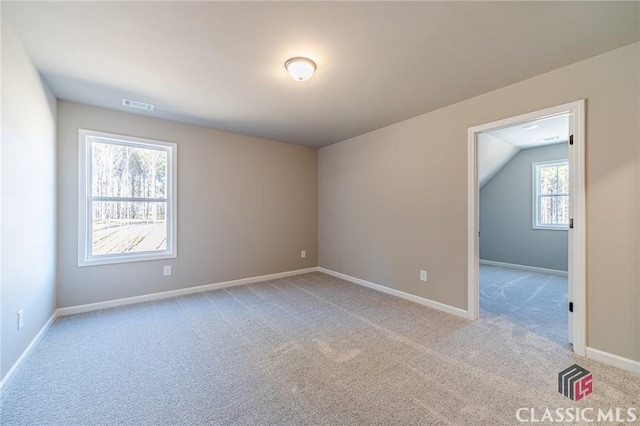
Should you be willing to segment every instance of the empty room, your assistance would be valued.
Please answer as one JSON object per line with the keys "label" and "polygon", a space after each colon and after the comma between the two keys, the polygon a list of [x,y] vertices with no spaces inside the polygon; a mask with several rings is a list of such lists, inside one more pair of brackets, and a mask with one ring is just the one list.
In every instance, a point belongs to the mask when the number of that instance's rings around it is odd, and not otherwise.
{"label": "empty room", "polygon": [[571,127],[571,116],[561,114],[480,134],[478,141],[479,233],[480,291],[481,307],[489,316],[506,317],[533,332],[565,346],[572,343],[567,309],[570,290],[568,276],[569,256],[570,198],[576,199],[576,194],[571,194],[569,182],[578,180],[570,174],[568,157],[571,135],[576,132]]}
{"label": "empty room", "polygon": [[639,424],[640,416],[640,2],[472,2],[10,1],[1,1],[0,296],[0,425],[412,425]]}

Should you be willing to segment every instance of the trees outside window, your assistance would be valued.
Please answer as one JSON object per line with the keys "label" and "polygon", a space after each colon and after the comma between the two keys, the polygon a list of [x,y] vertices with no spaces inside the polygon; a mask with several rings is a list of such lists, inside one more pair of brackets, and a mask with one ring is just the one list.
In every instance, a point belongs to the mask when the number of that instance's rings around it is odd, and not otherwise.
{"label": "trees outside window", "polygon": [[534,196],[533,227],[537,229],[567,229],[569,224],[569,169],[568,160],[555,161],[538,163],[533,163],[533,190]]}
{"label": "trees outside window", "polygon": [[79,266],[158,259],[176,257],[175,243],[176,155],[176,144],[84,130],[79,131],[80,160],[80,185],[79,208],[80,221]]}

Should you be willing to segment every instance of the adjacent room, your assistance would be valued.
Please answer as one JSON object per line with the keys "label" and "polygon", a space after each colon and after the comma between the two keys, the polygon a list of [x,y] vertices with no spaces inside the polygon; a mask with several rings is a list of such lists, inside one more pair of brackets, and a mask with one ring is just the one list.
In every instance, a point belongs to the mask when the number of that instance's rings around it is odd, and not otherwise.
{"label": "adjacent room", "polygon": [[188,2],[1,1],[0,290],[0,425],[225,425],[376,424],[509,425],[534,422],[634,424],[640,415],[640,2]]}
{"label": "adjacent room", "polygon": [[571,343],[569,334],[568,285],[568,232],[570,224],[570,186],[569,159],[570,116],[561,114],[517,125],[482,133],[478,141],[480,220],[480,298],[482,311],[487,315],[504,316],[533,332],[565,346]]}

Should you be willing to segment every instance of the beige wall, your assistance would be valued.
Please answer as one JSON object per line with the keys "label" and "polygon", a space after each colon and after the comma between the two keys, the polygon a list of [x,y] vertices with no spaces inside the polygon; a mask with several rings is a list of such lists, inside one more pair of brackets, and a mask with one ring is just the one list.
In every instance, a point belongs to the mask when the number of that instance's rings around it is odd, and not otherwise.
{"label": "beige wall", "polygon": [[[58,213],[58,308],[109,300],[317,266],[317,153],[314,149],[233,134],[212,129],[162,120],[67,102],[58,101]],[[78,132],[81,128],[178,143],[178,259],[78,268],[77,263],[77,220]],[[172,265],[172,276],[163,277],[163,265]],[[307,258],[301,259],[300,250],[307,250]]]}
{"label": "beige wall", "polygon": [[[0,378],[4,377],[54,312],[56,303],[55,273],[56,209],[56,100],[8,25],[2,20],[2,82],[1,205],[1,291]],[[24,310],[24,327],[18,332],[17,325],[17,313],[20,308]]]}
{"label": "beige wall", "polygon": [[[585,98],[587,102],[586,182],[587,188],[587,346],[640,361],[639,227],[640,178],[639,174],[640,118],[639,98],[640,43],[628,46],[364,135],[321,149],[318,156],[319,248],[319,266],[460,308],[466,308],[467,280],[467,128],[481,124]],[[419,281],[419,269],[428,269],[429,283]]]}

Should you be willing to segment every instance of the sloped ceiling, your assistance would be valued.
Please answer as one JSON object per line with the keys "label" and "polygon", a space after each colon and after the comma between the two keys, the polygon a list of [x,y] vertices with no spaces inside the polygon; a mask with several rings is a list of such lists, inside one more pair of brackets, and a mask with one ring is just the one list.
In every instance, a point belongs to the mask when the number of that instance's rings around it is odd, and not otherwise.
{"label": "sloped ceiling", "polygon": [[478,139],[478,176],[480,189],[488,182],[518,154],[521,150],[535,148],[558,143],[567,143],[569,138],[570,116],[566,115],[559,115],[540,119],[479,134]]}

